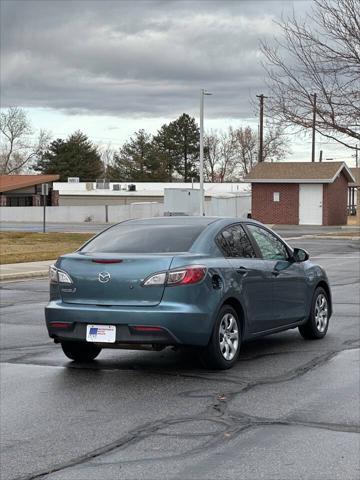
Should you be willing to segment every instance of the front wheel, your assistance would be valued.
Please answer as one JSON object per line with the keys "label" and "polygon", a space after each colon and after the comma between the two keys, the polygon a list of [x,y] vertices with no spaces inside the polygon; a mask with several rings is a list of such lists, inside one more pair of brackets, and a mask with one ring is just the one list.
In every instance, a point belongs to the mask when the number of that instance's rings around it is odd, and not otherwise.
{"label": "front wheel", "polygon": [[94,360],[98,356],[101,351],[101,348],[93,344],[89,343],[73,341],[66,342],[62,342],[61,344],[64,354],[70,359],[77,362],[88,362]]}
{"label": "front wheel", "polygon": [[241,328],[237,313],[231,306],[225,305],[221,309],[218,315],[209,344],[201,351],[200,355],[202,362],[206,368],[219,369],[228,369],[232,367],[237,360],[239,354],[241,343]]}
{"label": "front wheel", "polygon": [[326,292],[322,287],[319,287],[315,290],[312,302],[310,315],[308,321],[304,324],[299,327],[299,331],[303,338],[308,339],[319,339],[323,338],[326,334],[328,329],[329,321],[329,300],[328,296]]}

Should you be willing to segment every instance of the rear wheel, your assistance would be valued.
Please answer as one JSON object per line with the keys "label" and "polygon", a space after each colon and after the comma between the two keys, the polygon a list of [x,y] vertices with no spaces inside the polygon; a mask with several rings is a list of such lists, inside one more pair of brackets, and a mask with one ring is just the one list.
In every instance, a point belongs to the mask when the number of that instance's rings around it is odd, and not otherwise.
{"label": "rear wheel", "polygon": [[231,306],[224,305],[221,309],[218,315],[209,344],[201,351],[201,358],[202,362],[206,368],[219,369],[228,369],[232,367],[237,360],[239,354],[241,342],[241,328],[237,313]]}
{"label": "rear wheel", "polygon": [[328,327],[329,321],[329,301],[328,296],[326,292],[322,287],[319,287],[315,290],[312,302],[310,315],[308,321],[304,324],[299,327],[299,331],[303,338],[308,339],[321,339],[326,335]]}
{"label": "rear wheel", "polygon": [[68,341],[70,342],[62,342],[61,344],[64,354],[69,358],[77,362],[86,362],[94,360],[98,356],[101,351],[101,348],[91,343],[79,342],[74,341],[74,342]]}

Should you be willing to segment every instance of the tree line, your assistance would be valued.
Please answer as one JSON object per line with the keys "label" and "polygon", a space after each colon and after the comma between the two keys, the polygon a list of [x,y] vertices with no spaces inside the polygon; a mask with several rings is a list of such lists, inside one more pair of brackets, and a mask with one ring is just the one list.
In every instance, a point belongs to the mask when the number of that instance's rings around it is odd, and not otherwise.
{"label": "tree line", "polygon": [[[160,182],[190,182],[199,180],[199,147],[200,135],[199,128],[194,118],[184,113],[175,120],[163,125],[154,135],[142,129],[138,130],[120,148],[113,150],[110,146],[102,148],[95,144],[81,131],[74,132],[65,139],[58,138],[50,142],[46,133],[41,132],[41,138],[31,144],[25,140],[30,130],[30,124],[24,132],[22,125],[27,122],[25,111],[18,108],[11,108],[1,114],[9,138],[14,139],[1,156],[1,172],[6,173],[19,173],[27,163],[28,168],[43,174],[60,174],[60,181],[67,181],[67,177],[79,177],[81,181],[94,181],[98,179],[122,182],[141,182],[145,181]],[[239,181],[257,162],[258,138],[255,130],[248,126],[237,128],[229,127],[227,131],[212,131],[205,134],[204,141],[204,172],[206,180],[212,182]],[[264,159],[272,161],[282,159],[289,150],[287,138],[279,127],[268,128],[264,141]],[[18,115],[18,124],[14,121]]]}
{"label": "tree line", "polygon": [[[269,94],[265,104],[266,117],[272,119],[272,125],[266,128],[263,157],[265,161],[281,160],[289,152],[289,143],[285,134],[287,127],[299,129],[306,132],[314,128],[317,133],[354,150],[360,140],[360,29],[359,22],[360,0],[314,0],[312,10],[303,20],[296,17],[284,18],[278,23],[280,33],[273,44],[262,43],[261,47]],[[84,181],[102,178],[118,181],[186,181],[197,180],[199,176],[199,129],[195,119],[185,113],[175,120],[162,126],[155,135],[142,130],[138,131],[115,152],[110,148],[102,149],[93,143],[81,131],[75,132],[65,139],[50,140],[49,134],[43,130],[35,140],[24,110],[14,106],[0,114],[0,172],[10,174],[17,173],[30,168],[43,173],[58,173],[63,181],[69,176],[78,176]],[[205,135],[205,180],[220,182],[239,180],[257,163],[258,132],[248,126],[240,128],[229,128],[225,131],[210,131]]]}

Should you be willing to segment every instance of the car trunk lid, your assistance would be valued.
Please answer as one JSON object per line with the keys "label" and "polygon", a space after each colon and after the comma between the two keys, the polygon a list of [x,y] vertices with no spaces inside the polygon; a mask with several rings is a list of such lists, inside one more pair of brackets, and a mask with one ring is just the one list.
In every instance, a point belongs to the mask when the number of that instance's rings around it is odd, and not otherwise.
{"label": "car trunk lid", "polygon": [[157,306],[161,301],[165,286],[142,287],[142,283],[145,278],[154,273],[169,270],[173,257],[172,255],[142,254],[92,254],[79,252],[61,257],[57,262],[56,266],[70,275],[74,284],[60,284],[61,299],[66,303],[117,306]]}

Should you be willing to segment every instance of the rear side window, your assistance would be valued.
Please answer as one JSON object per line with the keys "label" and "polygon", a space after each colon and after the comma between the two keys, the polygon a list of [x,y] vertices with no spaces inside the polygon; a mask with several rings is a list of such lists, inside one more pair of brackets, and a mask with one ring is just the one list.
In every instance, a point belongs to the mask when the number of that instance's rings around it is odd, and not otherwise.
{"label": "rear side window", "polygon": [[261,252],[263,259],[270,260],[286,260],[290,257],[285,246],[277,237],[268,231],[262,228],[252,224],[248,224],[247,226],[254,238]]}
{"label": "rear side window", "polygon": [[248,237],[245,231],[241,225],[231,225],[223,230],[217,237],[217,242],[226,257],[232,257],[253,258],[257,256]]}
{"label": "rear side window", "polygon": [[196,239],[206,226],[180,225],[139,224],[130,224],[119,224],[107,230],[92,240],[82,248],[82,252],[126,253],[158,253],[185,252],[189,250]]}

